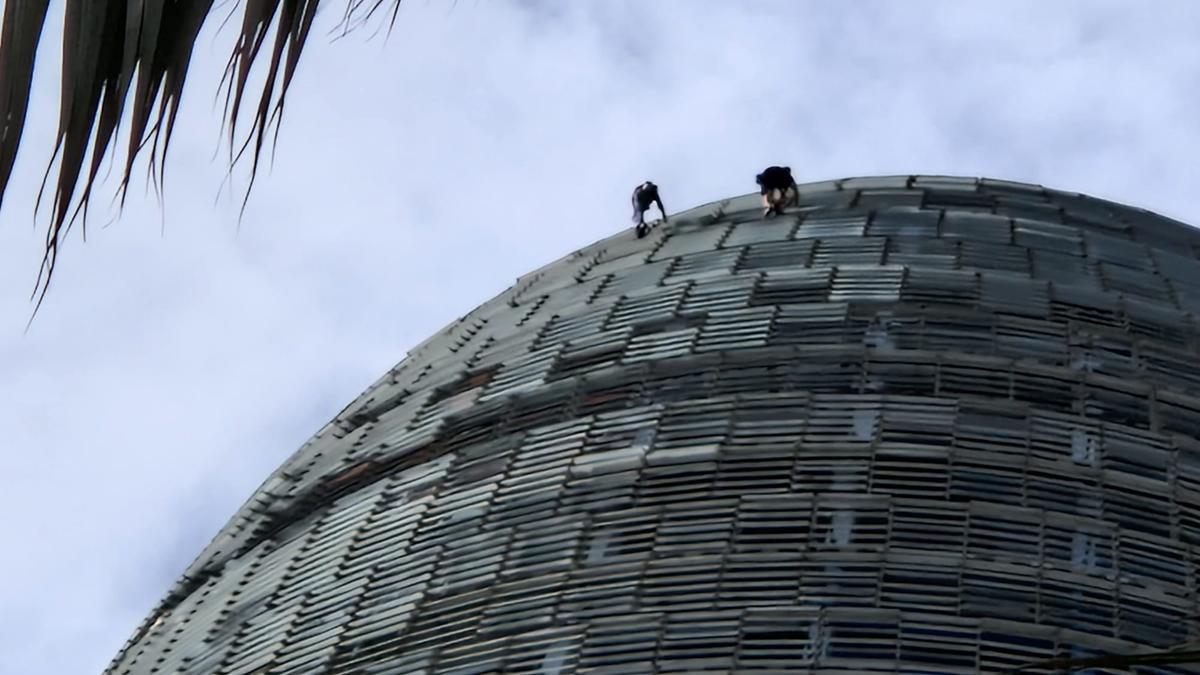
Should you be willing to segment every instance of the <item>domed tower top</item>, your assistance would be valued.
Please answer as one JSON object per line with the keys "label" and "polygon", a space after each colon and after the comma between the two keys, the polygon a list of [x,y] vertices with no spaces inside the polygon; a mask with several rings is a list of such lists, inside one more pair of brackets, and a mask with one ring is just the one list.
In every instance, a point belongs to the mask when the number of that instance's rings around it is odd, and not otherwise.
{"label": "domed tower top", "polygon": [[[754,193],[678,213],[640,239],[627,229],[539,269],[418,346],[276,470],[198,557],[110,667],[112,672],[428,672],[470,667],[564,673],[612,666],[642,673],[699,661],[724,668],[808,668],[836,662],[853,668],[947,667],[988,672],[1066,653],[1127,652],[1183,642],[1196,628],[1200,530],[1200,370],[1195,367],[1200,301],[1200,233],[1181,223],[1129,206],[1017,182],[938,176],[850,178],[799,186],[799,205],[766,219]],[[623,636],[648,643],[621,656],[608,647]]]}

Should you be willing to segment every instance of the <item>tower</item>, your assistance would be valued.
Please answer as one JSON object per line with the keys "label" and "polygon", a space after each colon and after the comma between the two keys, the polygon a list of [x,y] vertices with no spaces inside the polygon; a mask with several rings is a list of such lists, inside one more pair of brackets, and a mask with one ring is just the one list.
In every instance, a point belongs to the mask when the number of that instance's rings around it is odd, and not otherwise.
{"label": "tower", "polygon": [[954,177],[903,176],[848,179],[800,186],[800,206],[766,221],[753,194],[679,213],[640,241],[626,230],[535,271],[415,349],[276,471],[203,551],[114,661],[111,673],[637,673],[699,671],[995,672],[1050,658],[1170,647],[1196,637],[1200,556],[1200,346],[1200,234],[1182,224],[1139,209],[1032,185]]}

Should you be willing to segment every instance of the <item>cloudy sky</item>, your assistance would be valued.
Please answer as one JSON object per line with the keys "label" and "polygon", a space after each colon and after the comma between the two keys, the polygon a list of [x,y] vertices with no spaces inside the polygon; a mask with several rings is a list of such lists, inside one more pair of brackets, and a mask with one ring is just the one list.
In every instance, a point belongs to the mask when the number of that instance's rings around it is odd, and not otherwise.
{"label": "cloudy sky", "polygon": [[[1143,206],[1199,223],[1200,87],[1200,2],[1031,2],[599,0],[500,2],[408,2],[390,39],[362,33],[334,43],[320,36],[308,47],[292,93],[274,169],[262,173],[238,230],[237,185],[224,191],[214,94],[234,34],[209,26],[200,43],[170,162],[165,202],[135,192],[122,218],[106,229],[107,198],[96,200],[86,244],[73,232],[48,299],[28,334],[23,333],[46,220],[33,218],[33,203],[56,121],[57,44],[44,43],[27,142],[0,218],[0,449],[7,472],[0,507],[0,673],[99,673],[172,581],[265,475],[418,341],[506,287],[518,275],[628,225],[629,190],[647,177],[659,183],[671,211],[754,190],[753,175],[768,163],[789,164],[800,181],[880,173],[950,173],[1038,182]],[[319,27],[333,29],[341,3],[329,0]]]}

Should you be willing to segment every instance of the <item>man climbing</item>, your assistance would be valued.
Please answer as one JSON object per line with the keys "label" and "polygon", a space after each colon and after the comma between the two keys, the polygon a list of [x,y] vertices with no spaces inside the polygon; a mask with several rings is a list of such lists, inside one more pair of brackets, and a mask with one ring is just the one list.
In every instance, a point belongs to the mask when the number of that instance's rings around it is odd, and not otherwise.
{"label": "man climbing", "polygon": [[658,186],[648,180],[635,188],[632,199],[634,210],[633,220],[637,223],[636,232],[638,238],[642,238],[649,232],[649,227],[645,221],[645,213],[652,205],[656,205],[662,217],[662,222],[667,222],[667,216],[658,192]]}
{"label": "man climbing", "polygon": [[798,202],[798,189],[789,167],[770,166],[755,177],[763,197],[764,217],[774,214],[781,214],[784,208]]}

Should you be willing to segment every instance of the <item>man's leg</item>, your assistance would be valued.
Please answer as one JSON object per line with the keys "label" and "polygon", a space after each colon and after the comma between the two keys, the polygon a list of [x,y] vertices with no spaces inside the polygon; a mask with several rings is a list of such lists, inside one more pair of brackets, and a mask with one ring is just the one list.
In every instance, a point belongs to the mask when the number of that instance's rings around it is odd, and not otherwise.
{"label": "man's leg", "polygon": [[767,213],[779,214],[782,208],[782,204],[784,197],[784,191],[779,189],[773,189],[768,192],[767,200],[768,202],[768,208]]}
{"label": "man's leg", "polygon": [[794,206],[798,204],[798,190],[796,186],[792,185],[785,190],[782,204],[780,209],[790,206]]}

